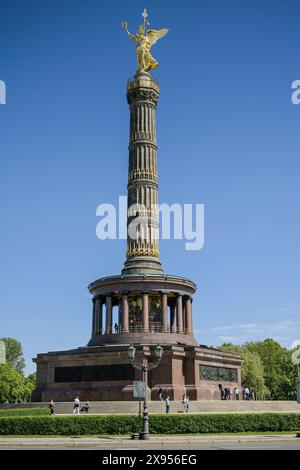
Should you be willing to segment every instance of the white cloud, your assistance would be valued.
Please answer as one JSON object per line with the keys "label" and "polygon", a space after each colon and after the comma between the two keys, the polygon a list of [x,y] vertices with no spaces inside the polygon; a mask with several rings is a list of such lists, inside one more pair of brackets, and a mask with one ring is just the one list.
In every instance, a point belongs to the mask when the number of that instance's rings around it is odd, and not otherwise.
{"label": "white cloud", "polygon": [[234,342],[240,344],[247,342],[263,340],[270,337],[284,346],[290,348],[293,342],[297,340],[300,336],[300,319],[291,318],[275,322],[266,322],[240,323],[229,325],[223,325],[212,328],[209,333],[207,330],[209,338],[209,343],[218,344],[225,342]]}
{"label": "white cloud", "polygon": [[232,336],[220,336],[218,337],[220,341],[225,343],[226,342],[238,342],[239,338]]}

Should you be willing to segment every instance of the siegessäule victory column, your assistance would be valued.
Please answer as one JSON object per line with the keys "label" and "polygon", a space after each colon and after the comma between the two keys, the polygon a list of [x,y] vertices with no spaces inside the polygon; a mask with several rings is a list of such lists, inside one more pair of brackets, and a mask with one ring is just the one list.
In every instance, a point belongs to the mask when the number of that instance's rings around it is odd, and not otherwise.
{"label": "siegess\u00e4ule victory column", "polygon": [[232,387],[240,387],[240,367],[242,359],[238,356],[200,345],[194,336],[192,303],[196,288],[195,283],[184,277],[165,274],[160,260],[159,237],[157,151],[156,126],[156,111],[161,89],[149,72],[158,68],[158,63],[151,54],[151,48],[157,41],[168,33],[168,29],[153,30],[149,28],[147,11],[143,10],[143,23],[136,34],[129,33],[126,21],[122,25],[128,36],[135,43],[138,66],[135,76],[127,82],[126,96],[130,111],[127,237],[126,259],[121,274],[98,278],[88,286],[92,299],[92,328],[91,337],[87,345],[76,349],[38,354],[34,360],[37,364],[37,387],[32,397],[33,401],[73,401],[77,395],[81,400],[100,401],[133,401],[133,382],[141,380],[147,363],[149,379],[145,387],[147,400],[159,400],[160,395],[173,401],[180,401],[185,393],[191,400],[220,398],[219,384]]}

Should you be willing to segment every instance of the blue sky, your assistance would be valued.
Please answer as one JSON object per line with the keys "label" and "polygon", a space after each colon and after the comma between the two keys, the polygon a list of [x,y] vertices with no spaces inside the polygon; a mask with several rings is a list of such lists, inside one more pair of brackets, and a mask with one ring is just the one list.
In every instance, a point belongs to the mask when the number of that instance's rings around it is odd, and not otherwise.
{"label": "blue sky", "polygon": [[162,88],[157,118],[158,126],[160,202],[205,203],[205,248],[199,252],[185,251],[183,241],[161,241],[161,254],[166,273],[189,277],[199,285],[193,304],[196,335],[201,344],[216,345],[225,340],[240,342],[272,336],[286,346],[300,338],[300,236],[299,145],[300,107],[291,104],[291,83],[300,78],[299,52],[300,34],[299,26],[300,4],[298,0],[204,1],[114,0],[110,2],[91,0],[0,0],[0,78],[7,84],[7,105],[0,105],[0,335],[18,338],[24,346],[28,372],[35,370],[31,360],[38,352],[67,349],[87,344],[91,328],[91,300],[86,286],[98,277],[119,273],[124,262],[125,241],[101,241],[96,238],[96,206],[104,202],[116,204],[120,195],[126,195],[129,114],[125,96],[126,80],[134,74],[136,66],[134,46],[126,37],[120,26],[122,19],[128,21],[130,31],[135,32],[144,6],[148,9],[152,28],[170,27],[169,35],[153,47],[153,54],[162,65],[153,74]]}

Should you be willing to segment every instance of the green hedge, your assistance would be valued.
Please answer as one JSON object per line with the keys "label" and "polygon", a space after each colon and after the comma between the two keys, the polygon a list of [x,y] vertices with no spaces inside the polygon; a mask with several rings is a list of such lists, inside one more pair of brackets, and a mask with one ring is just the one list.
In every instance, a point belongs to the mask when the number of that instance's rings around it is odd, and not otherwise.
{"label": "green hedge", "polygon": [[8,417],[0,418],[0,435],[77,435],[114,434],[118,435],[123,434],[129,434],[132,432],[137,432],[139,427],[139,418],[135,415],[100,415],[98,416],[44,416]]}
{"label": "green hedge", "polygon": [[[267,413],[265,414],[222,414],[156,415],[150,416],[150,432],[154,434],[188,434],[249,432],[294,431],[300,428],[300,414]],[[139,417],[135,415],[100,415],[96,416],[35,416],[13,417],[0,417],[0,435],[88,435],[107,434],[114,435],[129,434],[139,431]]]}
{"label": "green hedge", "polygon": [[211,414],[183,415],[155,416],[151,417],[151,425],[154,433],[161,434],[165,433],[172,434],[190,434],[195,433],[199,434],[226,433],[256,432],[287,431],[293,431],[300,428],[300,414],[294,413],[287,414],[283,413],[261,413],[257,414]]}
{"label": "green hedge", "polygon": [[45,416],[50,414],[50,412],[48,408],[38,408],[32,407],[34,408],[14,408],[0,409],[0,419],[1,417],[10,416],[38,416],[42,415]]}

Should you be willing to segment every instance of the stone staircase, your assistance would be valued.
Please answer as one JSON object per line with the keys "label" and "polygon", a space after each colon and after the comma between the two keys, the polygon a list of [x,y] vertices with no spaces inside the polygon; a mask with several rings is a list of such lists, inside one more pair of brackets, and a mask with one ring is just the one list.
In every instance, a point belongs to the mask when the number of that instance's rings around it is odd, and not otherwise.
{"label": "stone staircase", "polygon": [[[198,401],[190,401],[190,413],[256,413],[271,412],[300,413],[300,404],[294,401],[231,401],[202,400]],[[131,414],[139,412],[139,401],[134,401],[120,402],[113,401],[109,402],[91,402],[90,414]],[[73,402],[56,402],[56,410],[57,414],[71,414],[73,411]],[[148,404],[149,413],[165,413],[165,404],[159,401],[150,401]],[[9,405],[9,408],[40,407],[48,407],[47,403],[37,403]],[[179,401],[171,402],[171,412],[176,413],[183,412],[183,404]],[[0,405],[0,409],[7,408],[7,405]]]}
{"label": "stone staircase", "polygon": [[[190,401],[190,412],[195,413],[235,413],[278,412],[296,412],[300,413],[300,405],[295,402],[289,401],[214,401],[202,400],[204,401]],[[90,413],[94,414],[131,413],[139,413],[139,405],[138,401],[132,401],[128,402],[91,402]],[[157,401],[150,401],[148,404],[149,413],[165,413],[165,403]],[[56,409],[58,414],[67,414],[73,412],[73,403],[56,403]],[[171,412],[176,413],[183,412],[183,405],[181,401],[171,402]]]}

